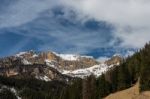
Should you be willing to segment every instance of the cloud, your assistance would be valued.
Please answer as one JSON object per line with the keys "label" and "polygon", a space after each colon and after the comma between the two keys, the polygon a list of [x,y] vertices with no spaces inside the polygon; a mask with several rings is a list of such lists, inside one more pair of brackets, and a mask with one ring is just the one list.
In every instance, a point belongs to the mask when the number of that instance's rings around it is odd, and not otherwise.
{"label": "cloud", "polygon": [[[101,47],[106,47],[109,45],[107,44],[112,38],[111,33],[107,27],[104,28],[96,31],[95,30],[91,30],[83,25],[85,24],[76,23],[72,23],[72,21],[66,20],[63,18],[61,18],[61,21],[64,20],[63,26],[62,24],[58,19],[53,17],[48,16],[44,16],[40,18],[42,19],[38,19],[33,22],[20,27],[10,29],[14,32],[24,36],[28,36],[39,39],[44,42],[44,44],[39,46],[38,50],[45,50],[52,49],[50,50],[66,53],[86,53],[91,50],[94,49]],[[109,33],[109,35],[104,35],[104,31],[105,32]],[[100,24],[99,27],[101,27]],[[109,38],[110,40],[108,40]],[[47,21],[48,20],[50,21]],[[101,38],[102,37],[104,38]]]}
{"label": "cloud", "polygon": [[[43,10],[43,12],[39,14],[39,16],[33,20],[29,22],[21,24],[18,26],[14,25],[13,27],[9,25],[7,26],[9,27],[3,29],[10,30],[2,33],[5,33],[10,32],[27,37],[31,38],[35,38],[44,43],[42,45],[37,43],[38,49],[39,50],[51,50],[60,52],[65,53],[78,53],[83,54],[87,53],[92,50],[95,49],[102,47],[106,47],[111,46],[111,39],[113,39],[112,35],[111,34],[111,27],[108,26],[110,25],[104,25],[107,23],[101,22],[96,22],[98,21],[92,19],[87,21],[83,23],[79,20],[76,13],[70,9],[69,12],[67,8],[62,7],[62,8],[57,6],[50,10]],[[26,45],[30,46],[30,42]]]}
{"label": "cloud", "polygon": [[102,63],[103,63],[111,58],[107,57],[100,57],[96,59],[98,60],[97,61],[101,62]]}
{"label": "cloud", "polygon": [[[0,28],[11,27],[19,26],[26,23],[30,22],[35,19],[39,17],[39,14],[46,10],[51,9],[53,6],[55,2],[52,1],[54,0],[29,0],[31,1],[27,0],[15,0],[15,4],[14,2],[10,2],[10,1],[11,0],[6,0],[7,6],[6,4],[7,8],[3,9],[0,13]],[[5,3],[0,4],[2,5]],[[9,1],[10,3],[8,4]]]}
{"label": "cloud", "polygon": [[[39,50],[52,49],[64,52],[65,53],[70,53],[74,52],[83,53],[87,53],[92,50],[111,47],[122,48],[141,48],[144,44],[150,40],[150,25],[149,21],[150,13],[149,11],[150,7],[150,1],[148,0],[88,0],[16,0],[13,2],[9,2],[9,0],[5,0],[5,3],[0,3],[0,30],[8,30],[19,35],[25,36],[30,38],[34,38],[40,40],[43,44],[41,45],[37,45]],[[29,46],[30,42],[27,42],[26,46],[27,45]],[[0,33],[7,33],[1,31]],[[7,5],[7,7],[3,5]]]}
{"label": "cloud", "polygon": [[[150,22],[149,24],[150,18],[149,20],[150,14],[149,10],[150,8],[150,1],[148,0],[106,0],[69,0],[71,1],[66,0],[62,0],[62,2],[64,5],[69,7],[75,10],[79,15],[80,19],[85,18],[90,19],[88,18],[93,18],[98,21],[104,21],[111,24],[115,26],[116,30],[115,32],[114,30],[114,36],[122,40],[122,42],[121,46],[132,47],[140,48],[141,47],[147,42],[150,40]],[[131,29],[131,31],[129,30],[127,29]]]}

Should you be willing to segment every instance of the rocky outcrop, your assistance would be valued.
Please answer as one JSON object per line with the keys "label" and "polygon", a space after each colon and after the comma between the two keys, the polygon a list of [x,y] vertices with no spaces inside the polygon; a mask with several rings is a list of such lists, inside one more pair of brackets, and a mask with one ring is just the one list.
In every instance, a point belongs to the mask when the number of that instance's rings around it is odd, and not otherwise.
{"label": "rocky outcrop", "polygon": [[[94,59],[95,58],[84,56],[76,55],[60,55],[56,53],[52,52],[43,52],[37,53],[33,51],[28,51],[30,52],[22,52],[13,56],[2,58],[0,60],[0,75],[3,75],[9,77],[33,77],[39,79],[46,80],[44,81],[57,80],[68,80],[70,75],[71,74],[80,75],[82,76],[84,72],[86,74],[84,75],[89,75],[95,73],[95,75],[101,75],[101,73],[106,71],[111,67],[121,62],[122,58],[118,56],[115,56],[108,60],[103,64],[101,64]],[[69,72],[69,76],[65,76],[68,74]]]}
{"label": "rocky outcrop", "polygon": [[52,52],[44,52],[38,53],[38,54],[32,51],[28,52],[17,56],[19,57],[26,60],[27,61],[29,62],[27,63],[36,64],[45,64],[45,60],[51,61],[55,61],[56,65],[55,63],[55,66],[60,68],[60,69],[75,70],[73,69],[85,68],[90,67],[94,65],[98,64],[98,62],[92,58],[79,56],[80,57],[76,60],[66,60],[62,58],[57,54]]}
{"label": "rocky outcrop", "polygon": [[121,62],[123,58],[121,56],[117,55],[114,56],[110,59],[106,61],[105,60],[105,64],[109,65],[107,66],[114,65],[118,64],[118,66]]}
{"label": "rocky outcrop", "polygon": [[55,69],[51,67],[45,66],[47,65],[39,64],[29,65],[25,65],[21,64],[23,65],[18,65],[12,66],[8,68],[1,68],[0,71],[0,75],[3,76],[11,77],[22,78],[35,78],[47,81],[55,80],[64,81],[66,82],[67,80],[71,80],[72,78],[66,75],[61,74],[60,72]]}
{"label": "rocky outcrop", "polygon": [[[58,70],[71,70],[85,68],[93,66],[93,65],[98,64],[98,62],[91,58],[84,57],[80,57],[76,60],[66,60],[61,57],[58,55],[52,52],[45,52],[37,53],[33,51],[28,51],[30,52],[22,52],[13,56],[2,58],[0,60],[0,75],[10,77],[20,77],[18,78],[25,77],[33,77],[38,79],[47,80],[45,81],[56,80],[66,80],[70,79],[70,77],[60,73]],[[57,69],[54,68],[58,67],[57,68]],[[53,65],[53,69],[52,67]]]}

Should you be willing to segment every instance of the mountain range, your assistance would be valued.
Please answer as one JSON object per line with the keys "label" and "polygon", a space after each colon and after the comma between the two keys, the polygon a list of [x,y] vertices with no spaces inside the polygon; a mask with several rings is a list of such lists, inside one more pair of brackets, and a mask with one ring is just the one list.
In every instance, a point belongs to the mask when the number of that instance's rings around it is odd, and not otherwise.
{"label": "mountain range", "polygon": [[[135,96],[141,99],[140,97],[144,97],[145,93],[149,95],[150,85],[149,86],[150,78],[149,80],[150,68],[149,66],[150,62],[150,42],[141,49],[136,52],[132,55],[124,58],[119,55],[115,55],[103,62],[100,62],[90,56],[86,56],[71,54],[59,54],[55,52],[50,51],[46,52],[34,52],[36,51],[21,52],[15,55],[7,57],[1,58],[0,59],[0,98],[5,99],[104,99],[107,95],[109,99],[115,99],[112,97],[121,97],[128,94],[130,96],[125,98],[131,99],[135,92],[140,92]],[[150,99],[147,95],[145,99]],[[135,87],[138,90],[134,91]],[[114,93],[113,96],[109,94]],[[130,95],[128,92],[132,92]],[[138,86],[135,85],[138,83]]]}
{"label": "mountain range", "polygon": [[83,78],[92,75],[96,75],[94,76],[98,77],[103,73],[107,71],[115,65],[119,65],[122,59],[122,57],[116,55],[102,63],[99,62],[91,56],[84,56],[72,54],[59,54],[55,52],[47,51],[49,52],[41,52],[30,51],[26,52],[21,52],[13,56],[1,58],[0,61],[0,75],[10,77],[31,77],[42,80],[49,81],[54,80],[67,81],[72,78],[76,77]]}

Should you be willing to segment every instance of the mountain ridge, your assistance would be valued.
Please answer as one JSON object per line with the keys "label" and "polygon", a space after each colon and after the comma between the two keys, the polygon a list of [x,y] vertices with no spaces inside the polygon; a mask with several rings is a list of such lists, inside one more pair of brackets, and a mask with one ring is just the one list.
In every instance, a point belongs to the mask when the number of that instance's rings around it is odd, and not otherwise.
{"label": "mountain ridge", "polygon": [[70,77],[75,77],[84,78],[91,75],[95,75],[97,77],[111,68],[115,65],[119,65],[119,64],[121,61],[121,57],[119,56],[114,56],[109,60],[105,61],[105,63],[101,63],[97,61],[97,60],[90,56],[85,56],[70,54],[58,54],[54,52],[43,52],[37,53],[33,51],[29,51],[27,52],[21,52],[13,56],[2,58],[0,58],[0,67],[1,71],[0,75],[4,75],[9,77],[14,76],[18,76],[18,75],[22,76],[27,75],[34,76],[35,78],[47,81],[55,80],[59,80],[63,81],[66,79],[70,79]]}

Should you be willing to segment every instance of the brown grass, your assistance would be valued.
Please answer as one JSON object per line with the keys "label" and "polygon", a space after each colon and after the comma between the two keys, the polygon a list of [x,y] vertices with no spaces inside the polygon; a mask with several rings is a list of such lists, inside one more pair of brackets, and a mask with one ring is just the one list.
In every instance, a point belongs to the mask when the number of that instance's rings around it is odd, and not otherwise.
{"label": "brown grass", "polygon": [[137,83],[132,87],[128,89],[121,91],[111,94],[108,96],[103,99],[150,99],[150,91],[146,91],[142,93],[139,93],[139,82]]}

